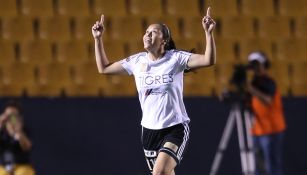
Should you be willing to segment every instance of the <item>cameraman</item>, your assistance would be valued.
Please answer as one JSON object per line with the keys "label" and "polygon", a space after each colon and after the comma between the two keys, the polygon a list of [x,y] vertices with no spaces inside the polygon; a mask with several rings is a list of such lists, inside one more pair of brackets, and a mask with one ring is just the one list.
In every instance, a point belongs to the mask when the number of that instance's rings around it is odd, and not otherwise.
{"label": "cameraman", "polygon": [[256,156],[256,174],[275,175],[282,175],[282,147],[283,137],[286,126],[284,118],[282,102],[281,96],[279,91],[274,80],[268,75],[268,71],[270,64],[265,54],[261,52],[252,52],[248,57],[248,70],[253,72],[252,82],[248,82],[247,87],[248,91],[251,95],[251,105],[252,111],[254,115],[254,119],[252,129],[252,133],[253,137]]}

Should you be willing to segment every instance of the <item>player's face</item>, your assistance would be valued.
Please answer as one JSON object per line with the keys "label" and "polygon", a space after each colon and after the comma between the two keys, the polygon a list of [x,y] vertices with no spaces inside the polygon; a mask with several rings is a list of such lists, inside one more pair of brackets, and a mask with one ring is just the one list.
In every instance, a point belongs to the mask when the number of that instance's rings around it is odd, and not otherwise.
{"label": "player's face", "polygon": [[143,37],[144,49],[146,49],[148,51],[155,51],[161,49],[161,46],[164,46],[164,42],[162,30],[160,25],[158,24],[151,24],[147,29]]}

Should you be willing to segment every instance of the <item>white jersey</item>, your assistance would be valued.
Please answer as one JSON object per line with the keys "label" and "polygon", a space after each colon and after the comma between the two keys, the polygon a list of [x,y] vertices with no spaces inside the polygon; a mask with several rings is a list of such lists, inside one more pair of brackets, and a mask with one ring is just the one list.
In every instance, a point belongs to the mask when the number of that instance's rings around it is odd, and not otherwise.
{"label": "white jersey", "polygon": [[183,101],[183,72],[187,67],[187,63],[191,53],[183,51],[173,50],[168,50],[163,57],[155,61],[150,60],[147,52],[138,53],[120,61],[121,64],[128,73],[134,75],[142,111],[143,114],[141,124],[144,127],[150,129],[160,129],[169,127],[180,123],[187,122],[190,120],[187,114]]}

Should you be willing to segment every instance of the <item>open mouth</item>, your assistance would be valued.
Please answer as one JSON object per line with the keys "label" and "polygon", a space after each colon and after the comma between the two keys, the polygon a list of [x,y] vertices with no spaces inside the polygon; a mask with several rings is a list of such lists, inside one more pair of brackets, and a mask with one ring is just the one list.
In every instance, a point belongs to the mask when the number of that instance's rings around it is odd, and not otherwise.
{"label": "open mouth", "polygon": [[151,43],[151,39],[145,39],[144,42],[147,43]]}

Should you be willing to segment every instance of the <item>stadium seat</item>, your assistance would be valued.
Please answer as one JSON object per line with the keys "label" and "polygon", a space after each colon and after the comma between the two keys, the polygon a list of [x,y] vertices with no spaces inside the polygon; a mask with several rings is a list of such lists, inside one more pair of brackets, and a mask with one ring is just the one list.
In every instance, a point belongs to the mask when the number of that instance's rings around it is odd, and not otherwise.
{"label": "stadium seat", "polygon": [[142,40],[142,38],[144,33],[143,26],[143,22],[140,18],[136,17],[128,16],[129,17],[117,18],[112,18],[111,21],[110,35],[110,39],[116,40],[127,41],[137,41]]}
{"label": "stadium seat", "polygon": [[85,43],[81,41],[70,41],[68,42],[62,43],[58,43],[56,46],[57,50],[56,57],[56,61],[67,64],[71,66],[77,65],[79,64],[83,64],[89,60],[88,57],[88,51],[89,53],[88,45]]}
{"label": "stadium seat", "polygon": [[75,0],[73,1],[69,0],[58,0],[56,6],[56,11],[59,15],[67,17],[76,17],[74,18],[83,17],[88,17],[90,13],[89,2],[88,0]]}
{"label": "stadium seat", "polygon": [[291,79],[289,72],[290,65],[289,62],[285,61],[273,61],[271,65],[270,72],[277,84],[277,86],[283,96],[288,96],[290,92],[290,77]]}
{"label": "stadium seat", "polygon": [[254,38],[255,37],[254,22],[252,18],[244,16],[237,16],[235,17],[226,17],[222,18],[221,23],[221,35],[225,38],[239,40],[250,38]]}
{"label": "stadium seat", "polygon": [[202,17],[185,17],[187,18],[183,18],[183,30],[182,28],[183,34],[183,38],[188,39],[190,39],[200,41],[204,41],[205,37],[205,32],[202,26]]}
{"label": "stadium seat", "polygon": [[36,87],[32,89],[31,96],[38,96],[53,97],[66,95],[68,90],[72,83],[72,66],[71,66],[64,64],[54,62],[48,65],[39,66],[38,71],[38,79]]}
{"label": "stadium seat", "polygon": [[259,35],[260,38],[265,39],[272,41],[277,41],[281,39],[289,38],[290,36],[290,26],[289,19],[285,17],[279,17],[274,17],[264,18],[259,20],[259,27],[258,31]]}
{"label": "stadium seat", "polygon": [[1,37],[5,40],[11,41],[14,42],[26,42],[34,40],[34,32],[33,21],[29,18],[18,16],[20,17],[10,18],[6,18],[2,19],[2,35]]}
{"label": "stadium seat", "polygon": [[216,75],[216,88],[217,94],[220,94],[225,90],[229,88],[230,82],[231,79],[234,71],[235,70],[234,67],[235,64],[233,62],[232,64],[226,63],[220,61],[221,62],[217,62],[219,63],[215,65]]}
{"label": "stadium seat", "polygon": [[284,60],[290,62],[296,62],[303,61],[307,61],[307,44],[306,40],[302,39],[297,39],[292,38],[288,39],[280,40],[281,41],[277,42],[276,53],[276,59],[280,60]]}
{"label": "stadium seat", "polygon": [[[200,14],[200,5],[198,0],[188,0],[190,1],[182,0],[166,0],[165,8],[166,12],[167,15],[179,17],[187,17],[185,16],[195,17],[203,15],[204,14]],[[188,9],[188,13],[187,11]]]}
{"label": "stadium seat", "polygon": [[21,43],[20,46],[20,61],[23,62],[28,63],[28,64],[33,66],[46,65],[51,64],[49,63],[53,62],[53,52],[52,45],[50,42],[41,40],[36,40],[31,42],[25,43]]}
{"label": "stadium seat", "polygon": [[18,97],[20,96],[29,94],[31,89],[35,86],[36,79],[35,78],[35,70],[31,68],[30,67],[29,65],[25,63],[15,62],[15,63],[5,66],[2,67],[2,80],[0,83],[0,95],[3,96],[11,96]]}
{"label": "stadium seat", "polygon": [[259,18],[271,17],[275,15],[276,9],[274,5],[274,0],[242,0],[242,14],[250,17]]}
{"label": "stadium seat", "polygon": [[70,40],[71,40],[71,22],[68,18],[62,17],[51,17],[53,18],[44,19],[40,19],[39,22],[39,39],[45,40],[51,42],[66,42]]}
{"label": "stadium seat", "polygon": [[[125,44],[123,42],[119,41],[106,41],[108,42],[104,42],[104,46],[106,53],[107,56],[110,62],[115,62],[128,56],[127,54],[127,50],[125,48]],[[94,62],[95,60],[95,59],[94,55],[93,55],[89,58],[92,59]],[[94,50],[90,52],[92,53],[91,54],[94,54]],[[94,46],[92,46],[92,49],[94,49]]]}
{"label": "stadium seat", "polygon": [[216,52],[218,60],[218,63],[231,63],[238,62],[239,59],[236,54],[236,43],[234,40],[222,38],[217,38],[216,37],[215,42],[218,47],[216,47]]}
{"label": "stadium seat", "polygon": [[128,49],[128,53],[127,54],[128,56],[131,55],[135,54],[139,52],[143,52],[145,51],[143,41],[139,41],[137,42],[129,42],[127,43],[128,47],[127,45]]}
{"label": "stadium seat", "polygon": [[292,95],[297,96],[307,96],[307,80],[305,76],[307,73],[307,63],[305,60],[304,62],[294,63],[292,64],[291,87]]}
{"label": "stadium seat", "polygon": [[87,62],[87,63],[80,65],[78,65],[74,66],[73,83],[72,85],[67,92],[68,97],[69,96],[103,96],[104,94],[104,90],[107,83],[106,78],[106,76],[104,75],[99,74],[96,63],[92,62]]}
{"label": "stadium seat", "polygon": [[[132,76],[118,76],[104,75],[100,75],[97,68],[96,63],[92,62],[88,62],[88,63],[81,65],[76,66],[75,72],[74,85],[67,93],[68,96],[83,96],[87,95],[94,96],[112,96],[110,97],[117,96],[134,96],[137,94],[136,91],[134,80]],[[79,92],[82,90],[84,92]]]}
{"label": "stadium seat", "polygon": [[200,41],[188,39],[177,39],[175,42],[176,48],[180,50],[183,50],[195,53],[204,53],[205,48],[204,47],[204,43],[205,41],[200,42]]}
{"label": "stadium seat", "polygon": [[307,1],[305,0],[294,0],[296,1],[290,0],[279,0],[279,10],[281,15],[284,16],[296,17],[307,16],[307,10],[306,12],[307,6]]}
{"label": "stadium seat", "polygon": [[4,66],[14,63],[16,61],[15,54],[15,44],[14,44],[11,42],[0,41],[0,66],[3,65],[1,66],[5,65]]}
{"label": "stadium seat", "polygon": [[51,17],[54,15],[54,11],[53,0],[21,0],[21,14],[28,17],[37,18],[46,18]]}
{"label": "stadium seat", "polygon": [[129,3],[128,8],[129,6],[129,12],[133,15],[141,17],[160,17],[163,15],[162,6],[162,1],[160,0],[147,1],[141,0],[130,0]]}
{"label": "stadium seat", "polygon": [[117,76],[109,75],[106,77],[107,81],[107,82],[105,86],[104,93],[103,95],[106,96],[113,96],[111,97],[118,96],[135,96],[137,95],[137,91],[135,85],[135,81],[133,77],[134,76],[129,76],[125,75],[121,76],[115,75]]}
{"label": "stadium seat", "polygon": [[213,18],[219,18],[228,17],[237,16],[238,14],[238,7],[237,0],[206,0],[205,3],[205,7],[209,7],[209,5],[212,9],[212,14],[211,14]]}
{"label": "stadium seat", "polygon": [[127,14],[126,1],[124,0],[93,0],[92,10],[94,13],[95,14],[99,16],[102,14],[104,14],[107,18],[112,17],[125,17]]}
{"label": "stadium seat", "polygon": [[295,20],[296,26],[295,37],[301,39],[307,39],[307,17],[296,17]]}
{"label": "stadium seat", "polygon": [[0,0],[0,17],[3,18],[12,18],[17,17],[17,5],[15,0]]}
{"label": "stadium seat", "polygon": [[215,75],[213,66],[208,68],[205,68],[194,71],[189,72],[184,74],[184,89],[183,87],[184,96],[212,96],[215,92]]}
{"label": "stadium seat", "polygon": [[265,53],[268,57],[270,59],[274,59],[273,54],[273,46],[272,42],[269,41],[265,39],[253,38],[255,39],[247,39],[241,40],[239,44],[240,44],[240,58],[243,62],[247,61],[248,55],[252,52],[257,51],[261,51]]}

